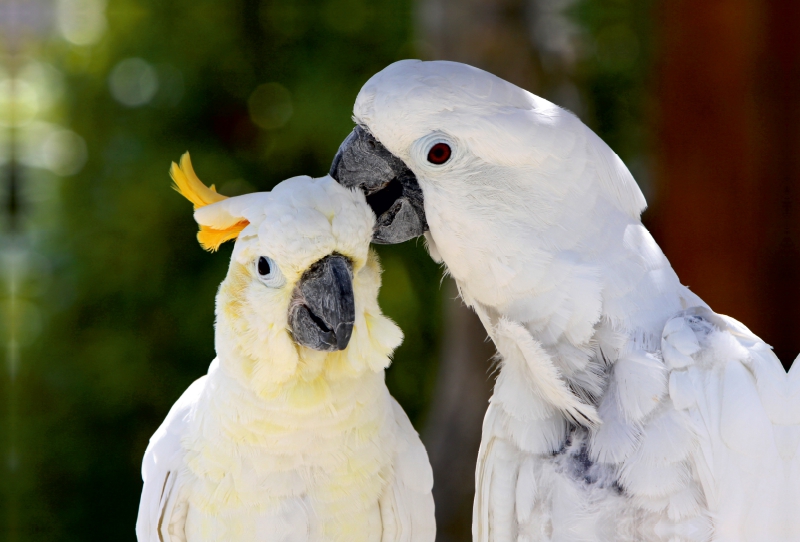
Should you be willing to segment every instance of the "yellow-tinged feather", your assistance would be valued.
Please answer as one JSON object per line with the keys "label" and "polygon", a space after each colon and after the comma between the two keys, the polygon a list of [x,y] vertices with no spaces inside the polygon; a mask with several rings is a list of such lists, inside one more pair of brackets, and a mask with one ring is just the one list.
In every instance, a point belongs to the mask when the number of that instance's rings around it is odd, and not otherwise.
{"label": "yellow-tinged feather", "polygon": [[286,390],[287,403],[293,408],[301,409],[330,402],[331,396],[331,392],[330,387],[324,376],[320,376],[309,381],[298,379],[289,384]]}
{"label": "yellow-tinged feather", "polygon": [[[192,166],[189,153],[187,152],[180,158],[180,165],[173,162],[170,169],[170,175],[174,183],[173,188],[187,199],[193,203],[195,209],[228,199],[228,197],[217,193],[214,185],[206,186],[197,176]],[[215,229],[201,224],[197,237],[201,247],[210,252],[216,251],[226,241],[236,239],[242,230],[250,223],[246,220],[242,220],[228,228],[222,229]]]}
{"label": "yellow-tinged feather", "polygon": [[220,230],[201,225],[198,233],[197,238],[202,248],[210,252],[216,251],[225,241],[236,239],[241,232],[250,222],[243,220],[224,230]]}
{"label": "yellow-tinged feather", "polygon": [[193,169],[191,162],[189,153],[187,152],[182,155],[179,165],[173,162],[170,171],[170,175],[174,182],[173,188],[194,204],[195,209],[227,199],[227,197],[216,192],[215,186],[208,187],[199,179]]}

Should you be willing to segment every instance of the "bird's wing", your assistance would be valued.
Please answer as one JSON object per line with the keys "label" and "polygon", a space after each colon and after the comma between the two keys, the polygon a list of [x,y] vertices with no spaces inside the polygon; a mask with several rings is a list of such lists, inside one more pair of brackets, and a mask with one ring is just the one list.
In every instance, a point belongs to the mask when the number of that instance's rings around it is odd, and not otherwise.
{"label": "bird's wing", "polygon": [[381,519],[383,527],[382,542],[434,542],[436,530],[432,492],[433,476],[427,453],[417,433],[400,405],[392,398],[392,404],[394,419],[397,425],[397,446],[394,459],[394,477],[380,498]]}
{"label": "bird's wing", "polygon": [[188,507],[182,491],[182,484],[179,476],[183,462],[183,454],[181,439],[187,427],[189,418],[205,385],[207,376],[196,381],[187,389],[170,410],[165,420],[152,437],[145,453],[142,467],[143,487],[136,526],[137,542],[185,542],[184,526]]}
{"label": "bird's wing", "polygon": [[498,540],[511,540],[519,519],[515,513],[517,500],[525,499],[526,495],[517,496],[517,487],[535,493],[535,480],[531,479],[525,486],[517,483],[520,464],[525,457],[514,444],[496,434],[500,424],[498,417],[505,418],[502,408],[495,401],[488,407],[483,426],[483,435],[479,451],[476,473],[476,491],[473,509],[473,541],[478,542],[488,542]]}
{"label": "bird's wing", "polygon": [[742,324],[731,318],[716,314],[704,307],[696,307],[682,312],[666,324],[662,337],[662,352],[665,363],[670,370],[669,395],[676,410],[686,412],[693,421],[699,440],[690,460],[703,491],[716,533],[734,540],[800,540],[800,517],[795,508],[800,498],[800,370],[795,367],[787,374],[770,348]]}

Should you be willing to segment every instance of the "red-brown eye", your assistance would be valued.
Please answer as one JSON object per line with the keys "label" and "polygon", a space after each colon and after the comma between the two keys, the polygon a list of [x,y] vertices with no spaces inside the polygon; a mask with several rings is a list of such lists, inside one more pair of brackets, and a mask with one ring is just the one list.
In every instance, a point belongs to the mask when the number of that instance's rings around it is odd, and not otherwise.
{"label": "red-brown eye", "polygon": [[451,155],[451,148],[445,143],[437,143],[430,149],[428,154],[427,159],[430,163],[437,165],[441,165],[448,161]]}

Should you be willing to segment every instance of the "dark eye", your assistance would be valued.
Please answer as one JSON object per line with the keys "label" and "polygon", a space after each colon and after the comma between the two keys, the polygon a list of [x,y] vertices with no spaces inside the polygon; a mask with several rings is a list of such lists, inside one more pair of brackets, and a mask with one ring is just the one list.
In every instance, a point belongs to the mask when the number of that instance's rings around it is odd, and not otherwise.
{"label": "dark eye", "polygon": [[271,271],[271,267],[268,259],[262,256],[258,261],[258,271],[260,275],[264,276],[269,275]]}
{"label": "dark eye", "polygon": [[256,270],[260,281],[267,286],[271,288],[279,288],[285,284],[285,279],[279,267],[273,259],[267,256],[261,256],[255,263]]}
{"label": "dark eye", "polygon": [[430,149],[427,158],[428,161],[433,164],[438,165],[444,164],[450,158],[451,154],[451,150],[450,146],[445,143],[437,143]]}

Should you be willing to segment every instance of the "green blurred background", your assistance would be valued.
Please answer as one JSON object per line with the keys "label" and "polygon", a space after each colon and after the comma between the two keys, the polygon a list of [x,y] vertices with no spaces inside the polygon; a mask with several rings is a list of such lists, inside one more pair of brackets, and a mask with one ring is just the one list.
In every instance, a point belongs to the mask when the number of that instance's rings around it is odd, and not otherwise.
{"label": "green blurred background", "polygon": [[[188,149],[200,178],[228,196],[266,189],[295,174],[324,175],[340,142],[352,130],[351,108],[359,88],[375,72],[401,58],[447,58],[476,64],[575,111],[623,157],[653,205],[647,222],[688,270],[701,256],[680,251],[683,241],[669,232],[692,232],[691,219],[667,227],[683,186],[670,165],[681,158],[662,143],[692,124],[670,127],[671,111],[682,107],[667,83],[683,73],[689,84],[679,88],[704,92],[703,78],[670,66],[692,60],[669,53],[688,40],[718,27],[734,29],[720,38],[735,42],[742,32],[737,17],[759,1],[734,0],[732,11],[716,0],[699,12],[683,0],[665,8],[649,1],[623,0],[193,0],[8,0],[0,5],[2,60],[0,67],[0,160],[2,167],[2,335],[5,363],[1,378],[0,538],[11,541],[132,540],[141,484],[139,469],[146,442],[185,387],[204,373],[213,357],[213,298],[228,264],[230,245],[212,255],[199,249],[190,204],[170,189],[168,165]],[[387,374],[388,385],[428,444],[436,472],[439,540],[468,540],[474,456],[491,379],[484,333],[456,301],[452,286],[418,243],[378,248],[385,268],[381,307],[402,326],[406,339]],[[712,300],[744,321],[761,310],[756,306],[736,315],[736,283]],[[689,282],[703,296],[702,265]],[[736,161],[735,149],[712,155],[719,161]],[[776,328],[767,323],[754,329],[767,335]],[[701,181],[714,184],[713,166]],[[731,93],[723,76],[718,92]],[[690,15],[708,23],[690,26]]]}

